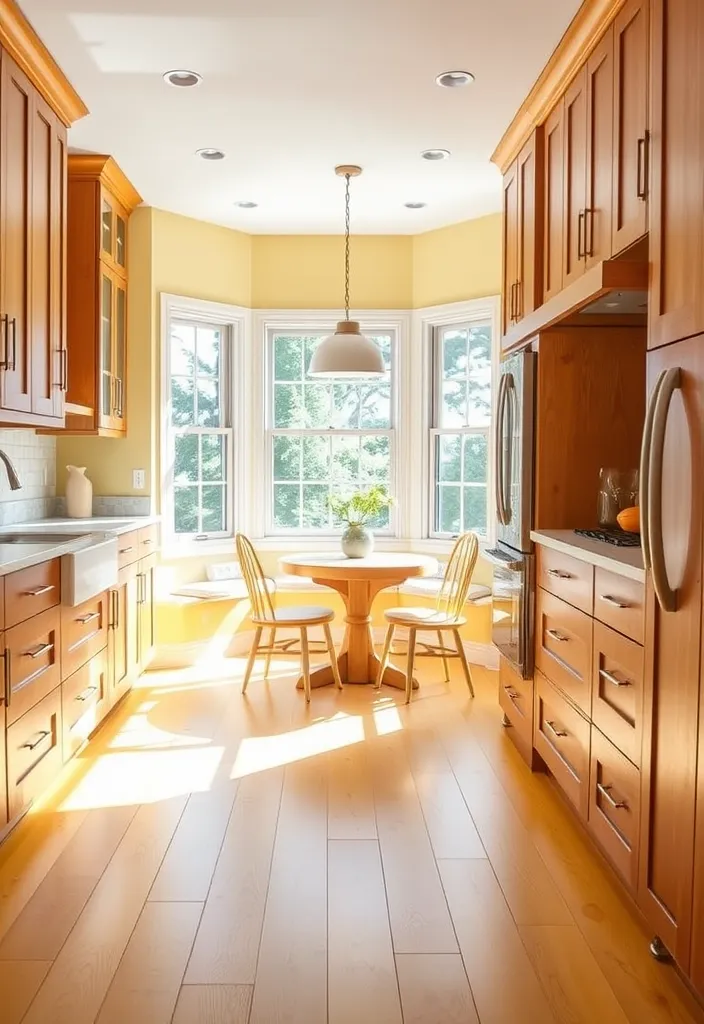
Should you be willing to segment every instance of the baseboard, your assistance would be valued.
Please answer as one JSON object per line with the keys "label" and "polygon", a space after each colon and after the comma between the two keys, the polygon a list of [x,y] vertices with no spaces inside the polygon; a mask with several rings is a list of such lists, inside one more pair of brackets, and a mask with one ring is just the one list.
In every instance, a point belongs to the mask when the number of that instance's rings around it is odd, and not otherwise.
{"label": "baseboard", "polygon": [[[150,666],[150,671],[162,671],[189,667],[213,659],[243,657],[249,653],[254,637],[254,630],[235,633],[224,650],[213,651],[211,641],[202,641],[165,645],[159,645]],[[464,649],[469,663],[497,671],[499,666],[498,650],[491,644],[485,644],[472,641],[464,641]],[[298,638],[298,630],[277,629],[277,640]],[[375,644],[379,647],[383,644],[385,633],[384,627],[376,627],[372,631]],[[336,645],[341,644],[344,634],[344,629],[340,627],[332,629],[333,639]],[[324,642],[322,630],[311,629],[310,634],[311,641]],[[428,632],[427,637],[429,643],[436,643],[436,633]],[[425,635],[419,630],[418,639],[422,641]]]}

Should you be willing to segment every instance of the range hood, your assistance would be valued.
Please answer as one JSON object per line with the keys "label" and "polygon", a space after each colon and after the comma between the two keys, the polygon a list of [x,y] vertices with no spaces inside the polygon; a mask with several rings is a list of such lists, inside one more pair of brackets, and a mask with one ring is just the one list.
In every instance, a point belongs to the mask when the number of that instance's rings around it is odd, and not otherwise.
{"label": "range hood", "polygon": [[648,279],[649,269],[647,260],[621,259],[604,260],[588,270],[579,278],[537,309],[509,328],[504,336],[502,346],[504,352],[518,346],[547,328],[559,325],[571,325],[584,324],[584,318],[628,317],[628,323],[646,323]]}

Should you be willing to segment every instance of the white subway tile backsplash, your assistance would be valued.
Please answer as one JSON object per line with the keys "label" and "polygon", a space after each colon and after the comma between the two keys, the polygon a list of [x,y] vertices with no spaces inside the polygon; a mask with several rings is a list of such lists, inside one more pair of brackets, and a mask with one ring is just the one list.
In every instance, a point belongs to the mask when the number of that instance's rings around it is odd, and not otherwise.
{"label": "white subway tile backsplash", "polygon": [[12,461],[22,484],[21,490],[11,491],[4,468],[0,465],[0,504],[49,499],[54,498],[56,482],[56,440],[53,436],[38,435],[31,430],[15,429],[0,429],[0,447]]}

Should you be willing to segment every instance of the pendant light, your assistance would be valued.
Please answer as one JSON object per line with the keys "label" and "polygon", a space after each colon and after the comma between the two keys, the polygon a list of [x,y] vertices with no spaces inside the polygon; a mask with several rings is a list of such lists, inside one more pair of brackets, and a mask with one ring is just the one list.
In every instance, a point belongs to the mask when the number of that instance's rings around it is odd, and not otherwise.
{"label": "pendant light", "polygon": [[345,199],[345,320],[338,322],[336,332],[324,338],[314,351],[308,372],[311,376],[345,378],[380,376],[386,372],[380,348],[369,338],[361,334],[359,322],[349,319],[350,211],[350,179],[361,174],[361,167],[354,165],[341,165],[335,168],[335,173],[346,180]]}

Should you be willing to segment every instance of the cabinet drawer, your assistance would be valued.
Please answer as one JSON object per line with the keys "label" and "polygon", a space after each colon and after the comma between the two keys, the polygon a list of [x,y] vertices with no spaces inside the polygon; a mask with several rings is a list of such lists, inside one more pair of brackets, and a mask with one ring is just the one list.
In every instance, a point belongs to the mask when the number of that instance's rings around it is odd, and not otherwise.
{"label": "cabinet drawer", "polygon": [[82,665],[107,645],[108,617],[108,596],[106,592],[75,607],[62,607],[62,654],[61,665],[63,678],[70,676]]}
{"label": "cabinet drawer", "polygon": [[640,821],[640,772],[596,728],[592,728],[589,800],[589,828],[617,870],[632,889],[637,888],[638,844]]}
{"label": "cabinet drawer", "polygon": [[158,547],[158,524],[153,524],[139,530],[139,554],[140,558],[149,556],[157,551]]}
{"label": "cabinet drawer", "polygon": [[589,786],[590,724],[540,673],[536,673],[535,692],[534,746],[564,792],[582,817],[586,820],[588,812]]}
{"label": "cabinet drawer", "polygon": [[61,692],[59,686],[48,694],[33,708],[7,729],[8,800],[10,821],[23,811],[31,802],[42,794],[54,780],[62,765],[61,738]]}
{"label": "cabinet drawer", "polygon": [[640,766],[641,751],[644,671],[644,651],[642,647],[599,622],[594,621],[592,701],[592,721],[635,765]]}
{"label": "cabinet drawer", "polygon": [[537,552],[538,571],[537,582],[540,587],[588,614],[592,615],[594,580],[594,566],[562,553],[539,545]]}
{"label": "cabinet drawer", "polygon": [[595,572],[594,607],[594,617],[640,644],[644,643],[645,589],[643,584],[607,571],[597,567]]}
{"label": "cabinet drawer", "polygon": [[50,609],[6,631],[5,638],[8,679],[7,721],[9,725],[18,720],[60,683],[60,611],[58,607]]}
{"label": "cabinet drawer", "polygon": [[575,704],[587,715],[591,715],[591,682],[592,638],[593,620],[567,603],[539,588],[536,599],[536,665],[548,679],[566,693]]}
{"label": "cabinet drawer", "polygon": [[135,562],[140,558],[140,530],[135,530],[117,537],[118,549],[118,564],[119,568],[123,568]]}
{"label": "cabinet drawer", "polygon": [[499,704],[512,725],[512,736],[520,752],[527,761],[531,760],[533,726],[533,681],[523,679],[501,655],[499,670]]}
{"label": "cabinet drawer", "polygon": [[107,651],[103,650],[84,665],[68,679],[63,682],[61,687],[62,697],[63,760],[67,760],[77,752],[107,713],[108,707]]}
{"label": "cabinet drawer", "polygon": [[53,559],[7,575],[5,580],[6,629],[59,604],[61,599],[60,578],[60,559]]}

